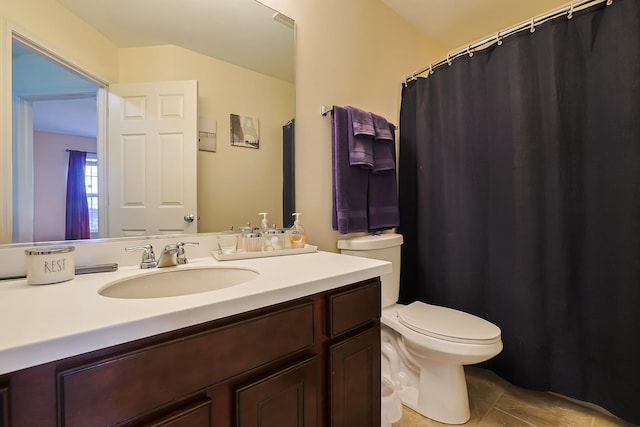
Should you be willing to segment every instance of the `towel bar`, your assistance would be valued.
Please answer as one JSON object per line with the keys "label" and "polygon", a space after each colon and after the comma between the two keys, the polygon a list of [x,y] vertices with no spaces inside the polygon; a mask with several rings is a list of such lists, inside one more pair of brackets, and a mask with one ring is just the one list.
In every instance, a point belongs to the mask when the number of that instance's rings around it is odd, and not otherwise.
{"label": "towel bar", "polygon": [[328,114],[333,111],[333,107],[328,107],[324,105],[321,105],[321,114],[322,116],[326,116]]}

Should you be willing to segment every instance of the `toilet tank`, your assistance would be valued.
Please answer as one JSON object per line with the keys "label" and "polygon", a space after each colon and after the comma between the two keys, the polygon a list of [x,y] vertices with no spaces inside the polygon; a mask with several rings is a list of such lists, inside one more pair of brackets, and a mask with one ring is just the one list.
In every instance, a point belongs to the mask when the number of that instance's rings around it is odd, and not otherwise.
{"label": "toilet tank", "polygon": [[393,233],[373,235],[362,236],[349,239],[338,240],[337,247],[344,254],[387,261],[392,263],[392,272],[381,276],[382,286],[382,307],[386,307],[396,303],[399,297],[401,250],[403,239],[402,235]]}

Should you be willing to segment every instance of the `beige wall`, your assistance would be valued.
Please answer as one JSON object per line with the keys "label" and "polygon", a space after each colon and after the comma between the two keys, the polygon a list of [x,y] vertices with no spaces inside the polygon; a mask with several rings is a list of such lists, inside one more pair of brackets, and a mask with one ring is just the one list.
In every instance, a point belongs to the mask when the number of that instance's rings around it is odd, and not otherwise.
{"label": "beige wall", "polygon": [[[198,156],[198,212],[200,219],[198,230],[202,232],[219,231],[250,222],[258,227],[260,220],[259,212],[268,212],[270,222],[282,226],[282,126],[295,116],[295,92],[293,84],[273,78],[191,51],[175,46],[157,46],[152,48],[120,49],[120,82],[179,80],[198,80],[198,115],[217,120],[217,152],[199,151]],[[230,113],[258,118],[260,129],[260,149],[254,149],[230,146]]]}
{"label": "beige wall", "polygon": [[307,242],[319,245],[322,250],[335,251],[339,233],[332,230],[331,221],[332,192],[331,187],[331,151],[330,118],[321,116],[321,105],[352,105],[378,113],[398,125],[402,81],[407,75],[446,54],[442,48],[431,44],[401,18],[378,0],[262,0],[265,4],[293,18],[297,24],[296,43],[296,208],[303,214],[301,219],[308,235]]}

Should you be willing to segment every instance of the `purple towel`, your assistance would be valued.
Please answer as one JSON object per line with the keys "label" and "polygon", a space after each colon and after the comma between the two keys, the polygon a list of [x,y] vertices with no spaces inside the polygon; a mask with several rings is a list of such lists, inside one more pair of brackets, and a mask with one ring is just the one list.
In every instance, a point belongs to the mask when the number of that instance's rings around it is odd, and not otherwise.
{"label": "purple towel", "polygon": [[349,120],[352,126],[351,138],[349,140],[349,161],[351,166],[358,166],[371,169],[374,165],[373,148],[373,138],[375,135],[375,131],[371,113],[359,109],[351,106],[345,106]]}
{"label": "purple towel", "polygon": [[372,114],[370,113],[352,106],[346,106],[345,108],[349,114],[349,118],[352,122],[353,126],[353,135],[362,135],[375,136],[375,132]]}
{"label": "purple towel", "polygon": [[374,129],[374,135],[375,139],[380,140],[394,140],[394,130],[395,126],[390,127],[388,121],[384,117],[371,113],[372,120]]}
{"label": "purple towel", "polygon": [[[391,228],[399,226],[399,213],[396,178],[395,163],[395,125],[387,123],[388,129],[388,134],[391,136],[391,140],[385,139],[376,140],[374,144],[376,156],[374,170],[377,168],[379,163],[390,164],[391,167],[370,173],[369,178],[368,199],[368,221],[369,231],[377,231]],[[378,150],[379,147],[384,149]]]}
{"label": "purple towel", "polygon": [[373,146],[373,164],[372,173],[378,173],[386,171],[395,170],[395,147],[394,136],[395,126],[389,123],[385,118],[372,113],[373,124],[375,131],[375,136]]}
{"label": "purple towel", "polygon": [[369,170],[350,166],[349,155],[349,143],[353,136],[353,125],[345,108],[334,106],[332,114],[332,159],[333,181],[333,228],[343,234],[355,232],[366,232],[368,228],[367,215],[367,193]]}

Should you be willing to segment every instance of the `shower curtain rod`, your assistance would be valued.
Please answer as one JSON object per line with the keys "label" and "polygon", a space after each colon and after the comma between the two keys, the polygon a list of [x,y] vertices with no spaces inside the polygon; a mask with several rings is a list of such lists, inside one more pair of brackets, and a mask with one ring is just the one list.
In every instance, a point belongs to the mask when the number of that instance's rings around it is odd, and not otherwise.
{"label": "shower curtain rod", "polygon": [[568,19],[572,19],[573,13],[604,3],[608,6],[612,4],[614,0],[582,0],[569,3],[562,7],[553,10],[545,14],[537,16],[512,27],[473,43],[452,53],[448,53],[446,57],[438,62],[429,64],[429,66],[415,72],[405,78],[404,85],[406,86],[408,82],[415,79],[422,74],[428,72],[432,75],[435,69],[446,64],[451,65],[453,60],[465,55],[473,56],[475,50],[479,48],[485,49],[496,43],[500,46],[505,38],[528,29],[531,33],[535,32],[536,26],[557,18],[566,14]]}

